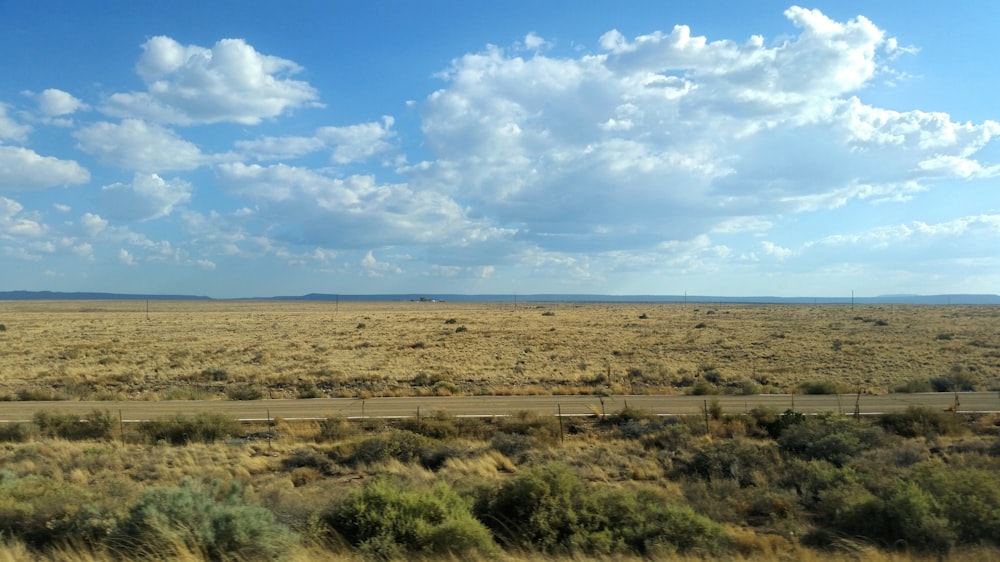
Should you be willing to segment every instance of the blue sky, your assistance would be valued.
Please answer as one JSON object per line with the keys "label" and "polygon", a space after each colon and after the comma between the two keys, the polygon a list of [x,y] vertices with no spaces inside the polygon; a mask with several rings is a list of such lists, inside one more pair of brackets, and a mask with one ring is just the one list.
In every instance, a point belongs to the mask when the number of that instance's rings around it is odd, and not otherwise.
{"label": "blue sky", "polygon": [[877,2],[574,2],[358,1],[328,2],[67,2],[0,0],[0,290],[106,291],[239,297],[323,293],[562,293],[823,296],[1000,292],[1000,131],[994,37],[1000,2]]}

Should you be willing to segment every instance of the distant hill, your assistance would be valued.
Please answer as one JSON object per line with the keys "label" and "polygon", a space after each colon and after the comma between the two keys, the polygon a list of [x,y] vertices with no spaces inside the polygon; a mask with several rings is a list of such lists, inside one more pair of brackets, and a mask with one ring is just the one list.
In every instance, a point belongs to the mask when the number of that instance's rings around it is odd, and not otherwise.
{"label": "distant hill", "polygon": [[856,304],[861,305],[884,304],[950,305],[1000,305],[1000,295],[987,294],[903,295],[884,295],[873,297],[787,297],[765,296],[731,297],[696,295],[621,295],[575,294],[392,294],[345,295],[316,293],[297,296],[281,296],[238,299],[213,299],[203,296],[181,295],[129,294],[89,292],[12,291],[0,292],[0,300],[215,300],[219,301],[240,300],[351,302],[356,301],[491,302],[592,302],[651,303],[784,304]]}

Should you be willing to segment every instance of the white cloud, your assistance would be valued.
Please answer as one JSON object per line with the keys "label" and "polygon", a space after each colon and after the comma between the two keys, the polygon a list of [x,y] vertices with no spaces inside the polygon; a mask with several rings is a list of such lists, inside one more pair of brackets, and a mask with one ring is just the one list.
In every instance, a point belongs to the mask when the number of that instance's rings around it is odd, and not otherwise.
{"label": "white cloud", "polygon": [[373,251],[369,250],[360,262],[361,268],[366,275],[373,277],[380,277],[388,273],[402,273],[401,269],[392,263],[379,261],[373,256]]}
{"label": "white cloud", "polygon": [[135,68],[146,83],[146,92],[117,93],[110,96],[101,109],[109,115],[125,118],[139,118],[159,123],[186,125],[226,122],[254,125],[302,106],[315,103],[318,94],[308,83],[287,78],[301,70],[293,61],[259,53],[242,39],[222,39],[209,49],[193,45],[182,45],[169,37],[155,36],[143,45],[143,54]]}
{"label": "white cloud", "polygon": [[324,149],[325,143],[322,139],[314,137],[288,136],[284,137],[262,137],[257,139],[237,141],[235,145],[238,150],[259,161],[293,159]]}
{"label": "white cloud", "polygon": [[386,152],[393,147],[389,142],[396,134],[391,130],[395,120],[390,116],[384,116],[381,123],[372,122],[342,127],[325,127],[317,130],[317,137],[323,140],[329,145],[333,146],[332,161],[338,164],[344,164],[363,161],[377,154]]}
{"label": "white cloud", "polygon": [[762,250],[764,254],[779,260],[785,260],[793,255],[793,251],[787,248],[782,247],[770,241],[762,241],[761,244]]}
{"label": "white cloud", "polygon": [[437,190],[453,197],[542,248],[559,252],[642,251],[662,239],[689,240],[705,232],[766,231],[779,217],[860,203],[906,202],[942,179],[990,177],[1000,169],[982,160],[985,147],[997,137],[1000,126],[993,122],[957,123],[944,113],[890,111],[864,104],[855,96],[873,82],[889,61],[903,52],[888,34],[863,16],[839,23],[817,11],[791,7],[785,14],[800,32],[770,46],[758,35],[743,42],[711,41],[682,26],[629,39],[615,30],[601,36],[602,53],[555,59],[537,53],[527,57],[492,46],[456,59],[441,76],[447,84],[427,98],[422,107],[424,139],[436,158],[402,169],[416,191]]}
{"label": "white cloud", "polygon": [[967,216],[937,223],[929,223],[922,221],[914,221],[910,223],[877,227],[861,233],[831,235],[806,245],[811,246],[823,245],[828,246],[862,245],[871,248],[884,249],[894,244],[917,238],[931,239],[936,238],[955,238],[975,232],[986,235],[991,239],[1000,234],[1000,214],[982,214],[984,215]]}
{"label": "white cloud", "polygon": [[136,265],[136,261],[134,256],[126,249],[123,248],[119,250],[118,257],[119,261],[124,264],[130,266]]}
{"label": "white cloud", "polygon": [[112,218],[130,221],[151,220],[169,215],[176,206],[190,201],[192,188],[189,182],[179,179],[165,179],[155,174],[147,174],[137,173],[130,184],[115,183],[103,187],[99,201],[106,214]]}
{"label": "white cloud", "polygon": [[89,237],[94,237],[104,231],[108,226],[109,222],[98,215],[90,213],[85,213],[80,220],[80,225],[83,231],[83,233]]}
{"label": "white cloud", "polygon": [[7,140],[11,140],[22,143],[26,142],[28,134],[31,130],[30,126],[24,125],[17,122],[7,114],[8,105],[0,103],[0,141]]}
{"label": "white cloud", "polygon": [[46,228],[40,223],[23,215],[23,206],[16,201],[0,196],[0,239],[8,239],[28,237],[36,237],[44,234]]}
{"label": "white cloud", "polygon": [[219,185],[232,194],[253,201],[256,208],[250,220],[282,226],[274,229],[274,235],[287,242],[325,247],[356,248],[400,245],[457,244],[468,236],[473,236],[486,222],[470,220],[463,209],[454,200],[432,191],[415,191],[405,184],[379,184],[373,177],[356,175],[345,178],[331,178],[310,169],[279,164],[267,166],[226,163],[217,167]]}
{"label": "white cloud", "polygon": [[34,95],[39,107],[40,112],[47,117],[56,117],[71,114],[79,110],[88,109],[88,106],[83,102],[67,92],[57,89],[47,89],[35,95]]}
{"label": "white cloud", "polygon": [[332,150],[331,161],[337,164],[347,164],[365,161],[374,156],[386,153],[395,148],[391,141],[397,136],[392,129],[395,120],[390,116],[384,116],[381,122],[371,122],[339,127],[323,127],[318,129],[312,137],[295,136],[279,137],[263,137],[253,140],[236,141],[236,147],[243,153],[259,161],[293,159],[328,148]]}
{"label": "white cloud", "polygon": [[42,156],[30,149],[0,145],[0,191],[22,191],[43,189],[53,187],[74,185],[87,182],[90,178],[90,173],[75,161],[58,159],[53,157]]}
{"label": "white cloud", "polygon": [[53,203],[53,206],[58,212],[63,213],[67,213],[71,211],[72,207],[68,205],[57,203]]}
{"label": "white cloud", "polygon": [[125,119],[119,124],[99,122],[80,129],[74,135],[79,142],[79,148],[85,152],[98,156],[105,163],[122,168],[143,172],[156,172],[176,170],[191,170],[211,161],[195,145],[181,138],[172,130],[136,119]]}

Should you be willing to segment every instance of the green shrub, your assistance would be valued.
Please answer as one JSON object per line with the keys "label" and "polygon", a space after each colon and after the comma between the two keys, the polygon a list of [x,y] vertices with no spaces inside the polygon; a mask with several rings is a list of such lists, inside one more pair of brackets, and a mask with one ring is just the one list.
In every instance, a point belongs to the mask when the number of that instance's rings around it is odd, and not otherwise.
{"label": "green shrub", "polygon": [[930,392],[934,390],[934,389],[929,378],[914,378],[916,379],[911,379],[893,388],[893,392],[900,393],[915,393]]}
{"label": "green shrub", "polygon": [[788,428],[803,422],[807,419],[804,414],[796,412],[790,409],[786,409],[783,413],[779,414],[776,409],[762,406],[759,406],[752,409],[749,416],[754,420],[756,426],[765,431],[772,439],[776,439]]}
{"label": "green shrub", "polygon": [[142,557],[151,556],[162,557],[182,547],[191,552],[203,553],[208,560],[273,560],[281,557],[287,549],[297,542],[297,537],[286,527],[278,522],[271,511],[246,502],[241,486],[236,483],[225,489],[217,485],[204,487],[185,480],[180,487],[157,487],[146,489],[137,503],[131,508],[111,542],[133,556]]}
{"label": "green shrub", "polygon": [[227,397],[231,400],[258,400],[263,398],[263,391],[255,385],[244,383],[227,387],[226,392]]}
{"label": "green shrub", "polygon": [[91,493],[87,490],[40,475],[17,477],[9,472],[0,473],[0,533],[5,537],[15,537],[35,548],[42,548],[70,541],[93,544],[102,538],[113,524],[113,516],[100,512]]}
{"label": "green shrub", "polygon": [[423,462],[425,458],[431,458],[434,447],[434,442],[428,438],[409,431],[399,430],[383,435],[377,435],[368,438],[355,445],[352,450],[341,456],[340,462],[349,466],[372,465],[383,463],[391,459],[404,463]]}
{"label": "green shrub", "polygon": [[475,509],[476,517],[493,530],[502,543],[512,548],[528,550],[535,549],[548,553],[568,550],[579,518],[574,506],[574,500],[585,494],[580,481],[566,466],[559,464],[551,464],[519,473],[513,479],[480,497]]}
{"label": "green shrub", "polygon": [[199,412],[193,418],[178,414],[161,419],[142,421],[138,426],[138,431],[148,440],[153,443],[164,441],[174,445],[181,445],[191,442],[213,443],[218,440],[232,437],[240,433],[241,427],[240,423],[230,416],[216,412]]}
{"label": "green shrub", "polygon": [[941,392],[970,391],[976,390],[978,381],[976,376],[961,365],[953,365],[949,373],[931,379],[930,383],[934,391]]}
{"label": "green shrub", "polygon": [[892,412],[884,414],[879,418],[880,425],[888,431],[904,437],[911,438],[921,436],[926,437],[942,435],[957,435],[966,431],[955,414],[933,410],[929,407],[917,406],[909,406],[904,412]]}
{"label": "green shrub", "polygon": [[713,384],[703,379],[698,379],[693,385],[690,390],[690,394],[698,396],[711,395],[719,394],[719,388]]}
{"label": "green shrub", "polygon": [[878,495],[854,485],[835,488],[823,494],[821,522],[829,524],[834,535],[846,535],[856,539],[872,541],[884,547],[944,553],[955,544],[956,535],[946,519],[939,514],[933,497],[912,482],[896,479],[886,490],[880,490]]}
{"label": "green shrub", "polygon": [[490,531],[472,516],[469,504],[447,485],[441,483],[430,490],[412,490],[380,479],[370,483],[361,490],[350,495],[347,499],[324,516],[324,520],[353,546],[365,554],[380,559],[401,559],[409,555],[462,558],[489,555],[496,551]]}
{"label": "green shrub", "polygon": [[752,486],[763,480],[767,480],[767,475],[776,471],[780,464],[780,459],[773,444],[735,438],[708,442],[699,447],[680,469],[682,473],[696,476],[711,481],[723,479],[730,479],[738,482],[741,487]]}
{"label": "green shrub", "polygon": [[959,543],[967,545],[989,543],[1000,547],[1000,486],[995,471],[981,468],[960,468],[948,467],[935,463],[925,463],[916,467],[910,476],[913,482],[921,487],[933,500],[938,512],[947,520]]}
{"label": "green shrub", "polygon": [[695,513],[688,507],[674,504],[661,491],[649,488],[631,489],[608,489],[604,486],[584,484],[564,465],[556,463],[518,473],[513,479],[496,488],[485,490],[476,503],[475,512],[478,518],[491,528],[502,543],[515,550],[535,550],[550,554],[568,554],[579,553],[604,555],[629,554],[648,556],[662,556],[669,553],[694,551],[706,554],[719,554],[728,548],[728,537],[719,525]]}
{"label": "green shrub", "polygon": [[805,395],[831,395],[839,393],[836,383],[832,381],[808,381],[801,384],[800,387]]}
{"label": "green shrub", "polygon": [[443,411],[439,411],[431,414],[432,415],[418,418],[406,418],[400,421],[399,428],[436,439],[445,439],[454,438],[459,435],[459,426],[456,424],[457,418]]}
{"label": "green shrub", "polygon": [[26,423],[12,422],[7,423],[0,423],[0,442],[24,442],[28,440],[31,434],[30,428]]}
{"label": "green shrub", "polygon": [[45,437],[55,438],[55,437],[74,440],[91,439],[110,439],[112,428],[116,425],[116,420],[108,410],[99,410],[95,409],[81,417],[74,414],[63,414],[40,411],[34,415],[34,421],[38,428],[41,435]]}
{"label": "green shrub", "polygon": [[337,441],[345,439],[355,435],[359,432],[359,428],[353,424],[346,418],[342,416],[333,416],[319,421],[316,442]]}
{"label": "green shrub", "polygon": [[559,438],[559,420],[553,415],[542,415],[529,411],[519,411],[509,416],[497,418],[495,424],[497,431],[528,436],[539,442],[553,442]]}
{"label": "green shrub", "polygon": [[860,452],[880,446],[884,441],[884,434],[879,428],[866,425],[859,425],[845,417],[819,416],[791,426],[785,429],[777,439],[782,451],[794,456],[808,460],[815,459],[826,460],[837,466],[842,466]]}
{"label": "green shrub", "polygon": [[68,400],[69,396],[65,393],[46,388],[23,388],[17,390],[15,395],[17,401],[59,401]]}

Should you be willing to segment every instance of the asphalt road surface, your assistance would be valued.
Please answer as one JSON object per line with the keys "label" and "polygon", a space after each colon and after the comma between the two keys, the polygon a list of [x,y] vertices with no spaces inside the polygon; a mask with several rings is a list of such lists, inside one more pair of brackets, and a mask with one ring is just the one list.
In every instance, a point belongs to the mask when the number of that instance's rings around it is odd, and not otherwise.
{"label": "asphalt road surface", "polygon": [[716,399],[725,414],[744,413],[758,406],[770,407],[782,411],[789,409],[803,413],[835,413],[854,414],[856,405],[862,415],[903,410],[913,404],[943,411],[957,407],[958,412],[1000,412],[1000,392],[967,392],[872,395],[807,395],[701,396],[663,396],[645,395],[623,396],[477,396],[431,397],[302,399],[241,401],[56,401],[0,402],[0,422],[30,421],[36,412],[85,414],[95,409],[119,413],[124,421],[154,419],[178,414],[189,415],[205,411],[218,412],[243,420],[260,420],[278,417],[288,419],[316,419],[334,416],[353,418],[370,417],[405,417],[445,411],[453,415],[482,417],[503,416],[522,411],[531,411],[543,414],[574,416],[614,413],[626,407],[638,408],[662,415],[689,415],[701,413]]}

